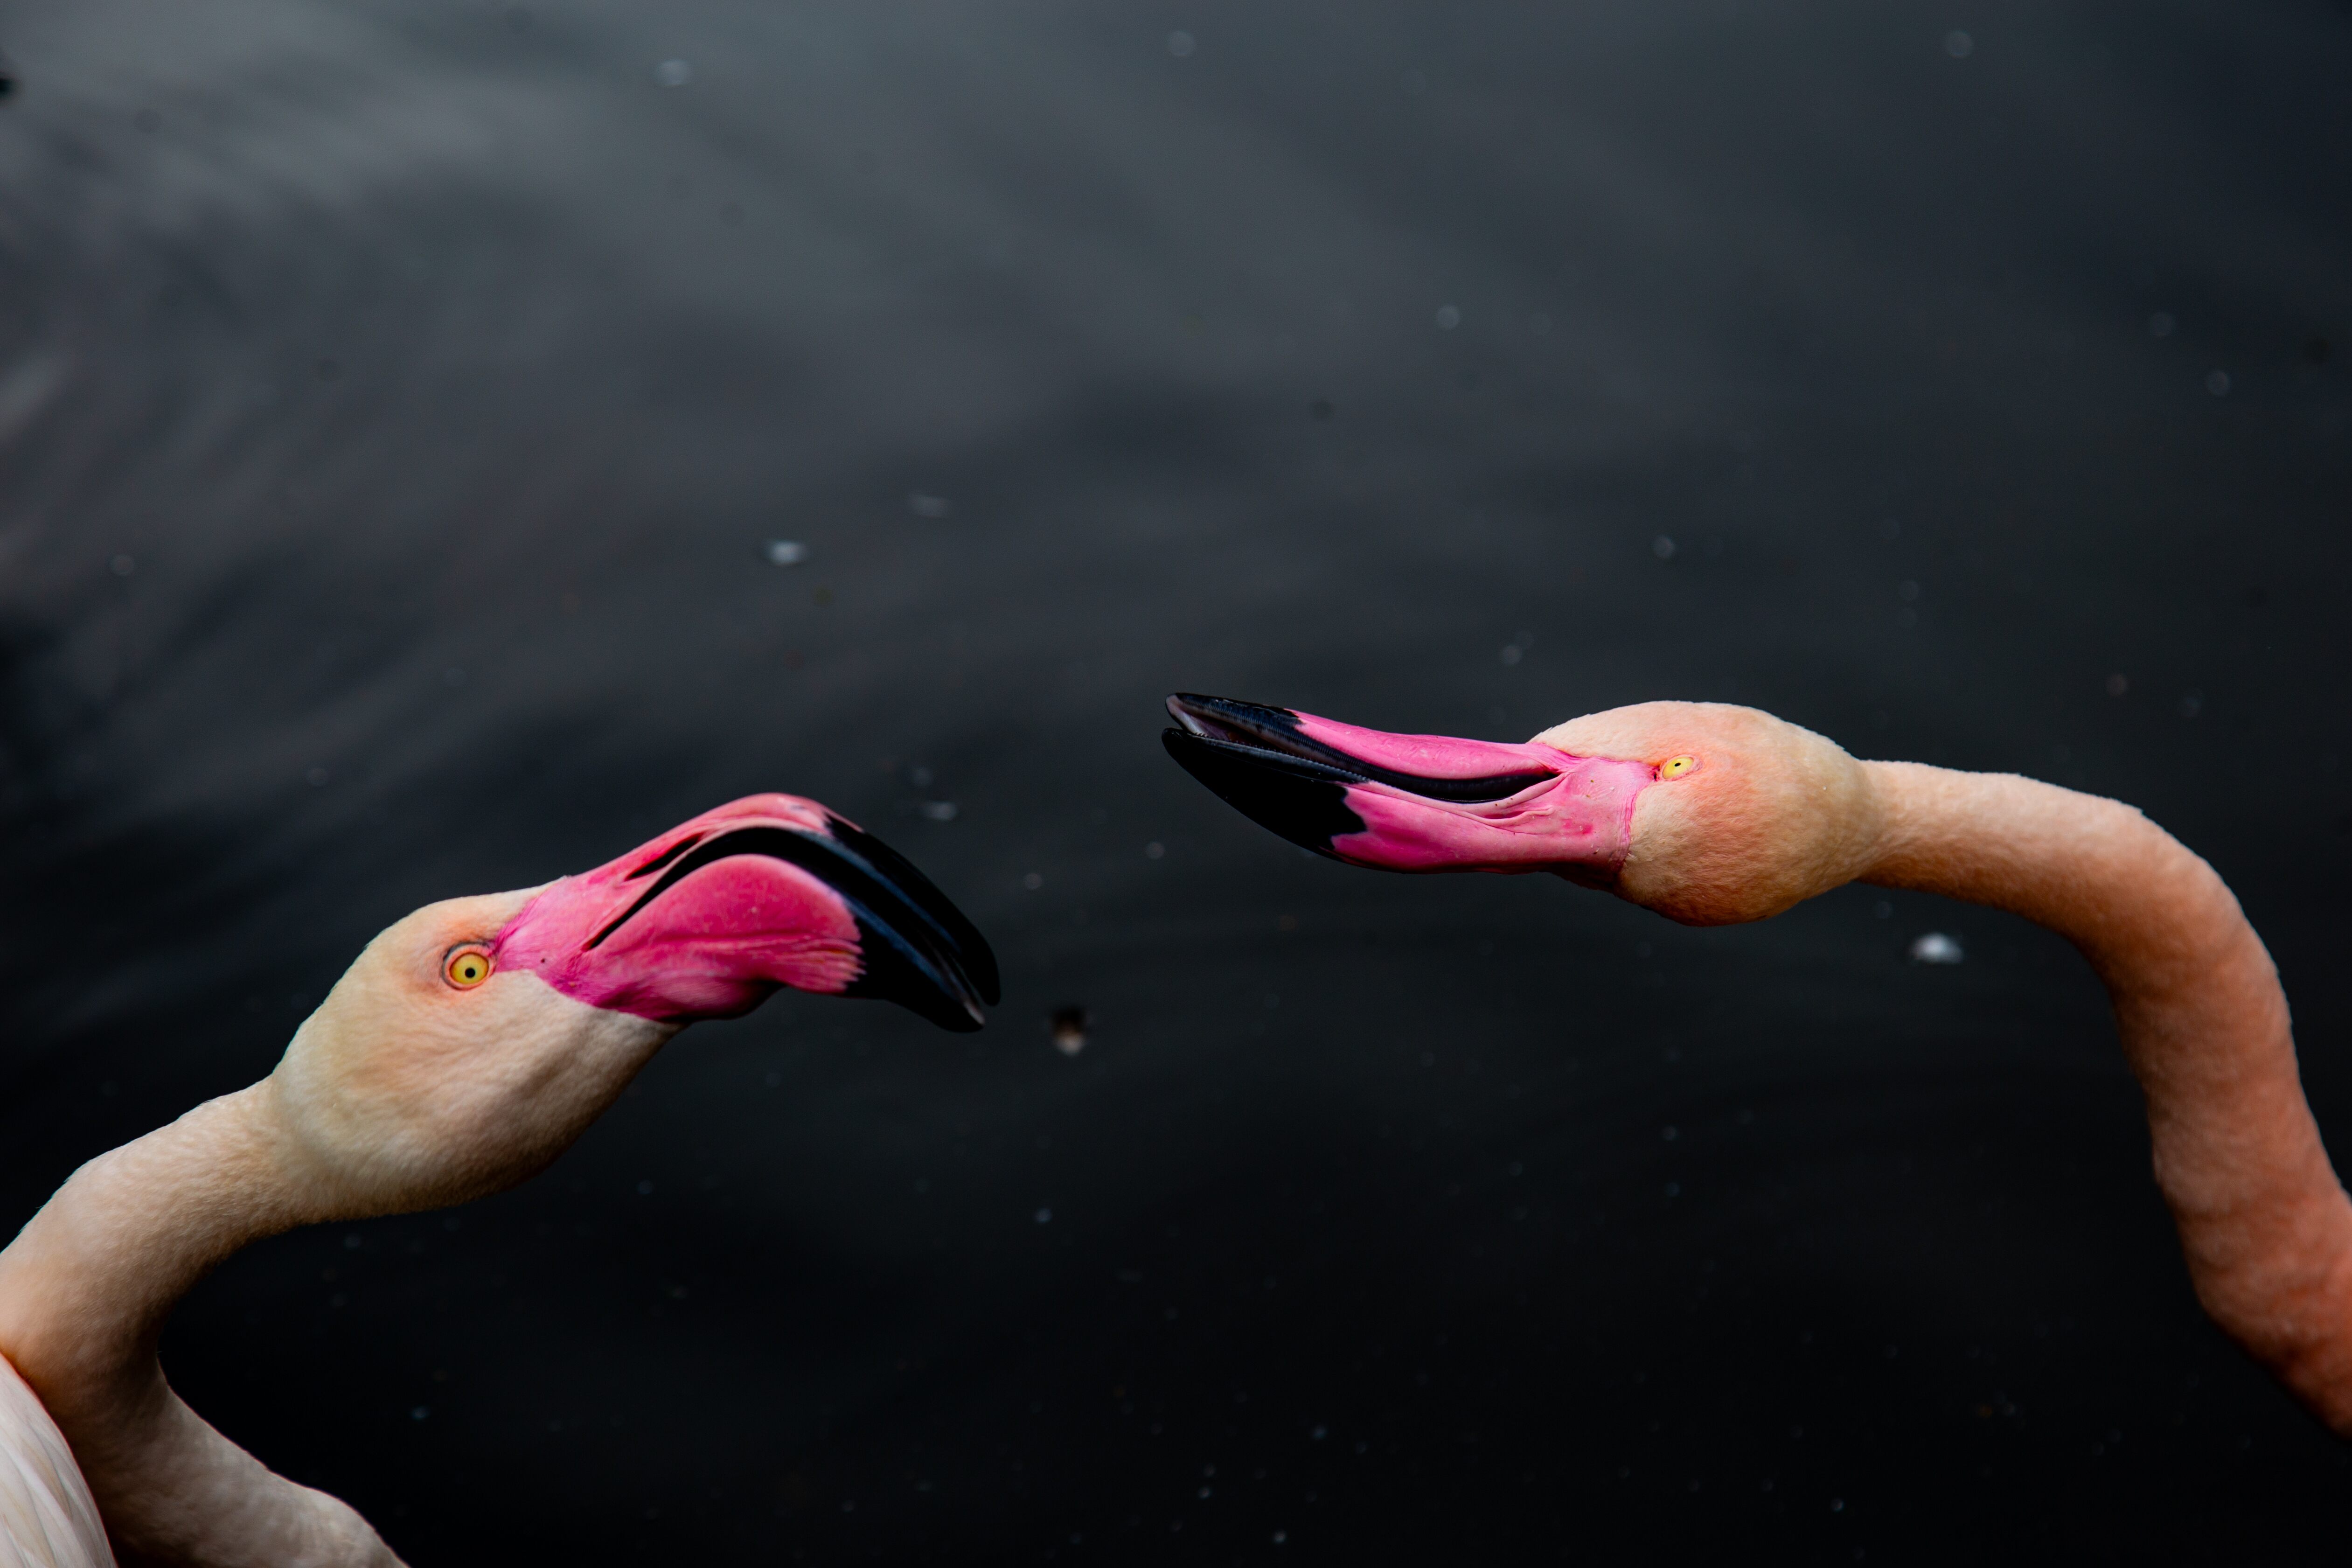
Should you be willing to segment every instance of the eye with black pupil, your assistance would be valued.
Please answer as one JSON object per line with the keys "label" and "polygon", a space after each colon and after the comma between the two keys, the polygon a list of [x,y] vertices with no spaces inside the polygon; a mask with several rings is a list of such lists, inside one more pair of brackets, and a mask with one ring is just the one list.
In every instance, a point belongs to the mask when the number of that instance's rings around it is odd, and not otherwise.
{"label": "eye with black pupil", "polygon": [[489,977],[492,968],[488,954],[474,950],[462,950],[451,955],[445,964],[445,976],[451,984],[461,989],[471,988],[480,984]]}

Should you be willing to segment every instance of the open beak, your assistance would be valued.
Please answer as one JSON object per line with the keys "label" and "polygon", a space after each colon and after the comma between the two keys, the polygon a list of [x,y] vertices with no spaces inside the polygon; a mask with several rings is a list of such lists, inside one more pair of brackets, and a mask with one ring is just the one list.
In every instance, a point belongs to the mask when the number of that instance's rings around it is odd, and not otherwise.
{"label": "open beak", "polygon": [[602,868],[552,883],[520,911],[492,945],[493,963],[500,972],[523,969],[588,1005],[676,1023],[745,1014],[778,988],[894,1001],[950,1030],[977,1030],[1001,993],[995,957],[973,924],[905,858],[819,804],[794,795],[750,796],[699,816]]}
{"label": "open beak", "polygon": [[1163,744],[1179,764],[1243,814],[1296,845],[1347,863],[1398,871],[1556,871],[1578,880],[1607,883],[1625,861],[1634,799],[1658,774],[1648,763],[1575,756],[1549,746],[1385,733],[1280,709],[1181,692],[1166,701],[1178,727],[1163,731]]}

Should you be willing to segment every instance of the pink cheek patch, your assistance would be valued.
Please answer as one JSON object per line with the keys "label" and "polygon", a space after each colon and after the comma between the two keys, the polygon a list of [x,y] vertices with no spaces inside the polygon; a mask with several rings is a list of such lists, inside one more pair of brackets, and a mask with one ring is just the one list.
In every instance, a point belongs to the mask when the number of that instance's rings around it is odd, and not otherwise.
{"label": "pink cheek patch", "polygon": [[[1554,779],[1500,801],[1463,803],[1433,800],[1379,784],[1352,784],[1346,791],[1347,806],[1364,822],[1363,831],[1333,837],[1332,849],[1346,859],[1369,867],[1401,871],[1577,869],[1605,878],[1620,870],[1629,851],[1633,812],[1640,792],[1656,782],[1655,770],[1646,763],[1600,758],[1574,758],[1544,747],[1490,747],[1524,770],[1533,752],[1548,752],[1563,769]],[[1446,747],[1488,747],[1485,742],[1443,742]],[[1388,737],[1408,742],[1438,738]],[[1483,773],[1511,771],[1488,764]],[[1477,776],[1458,771],[1444,777]]]}
{"label": "pink cheek patch", "polygon": [[780,986],[838,995],[861,973],[860,936],[854,915],[840,895],[801,868],[760,857],[740,856],[717,861],[694,871],[641,910],[607,927],[620,913],[608,891],[583,886],[600,874],[568,879],[543,892],[515,919],[495,944],[494,960],[499,970],[527,970],[564,994],[590,1005],[654,1018],[731,1016],[750,1010]]}

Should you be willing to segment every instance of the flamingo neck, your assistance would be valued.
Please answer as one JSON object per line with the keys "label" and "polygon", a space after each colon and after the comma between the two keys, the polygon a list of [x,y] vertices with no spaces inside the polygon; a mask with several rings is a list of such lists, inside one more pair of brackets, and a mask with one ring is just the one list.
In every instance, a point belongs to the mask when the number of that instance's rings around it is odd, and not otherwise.
{"label": "flamingo neck", "polygon": [[199,1106],[171,1124],[96,1159],[78,1170],[0,1256],[0,1352],[37,1394],[71,1447],[113,1540],[128,1559],[215,1563],[397,1564],[397,1560],[357,1513],[335,1499],[281,1479],[205,1423],[168,1386],[156,1354],[163,1322],[176,1301],[231,1253],[261,1237],[334,1216],[331,1206],[291,1172],[267,1081]]}
{"label": "flamingo neck", "polygon": [[2285,999],[2269,955],[2227,887],[2209,865],[2130,806],[2014,776],[1969,773],[1909,763],[1866,763],[1887,817],[1876,860],[1860,879],[2006,909],[2068,937],[2108,987],[2125,1054],[2144,1091],[2157,1181],[2174,1215],[2198,1297],[2211,1316],[2337,1432],[2352,1436],[2352,1205],[2332,1169],[2301,1087]]}

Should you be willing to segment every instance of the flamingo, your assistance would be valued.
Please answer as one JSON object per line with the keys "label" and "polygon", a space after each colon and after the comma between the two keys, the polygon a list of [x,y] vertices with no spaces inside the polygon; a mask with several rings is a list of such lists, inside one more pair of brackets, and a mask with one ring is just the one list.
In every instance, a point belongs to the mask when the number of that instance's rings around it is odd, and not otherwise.
{"label": "flamingo", "polygon": [[2196,1294],[2210,1317],[2339,1436],[2352,1436],[2352,1204],[2333,1171],[2300,1083],[2286,1002],[2271,959],[2227,886],[2208,864],[2131,806],[2021,777],[1855,759],[1823,737],[1751,708],[1654,701],[1590,715],[1550,728],[1523,745],[1383,732],[1256,704],[1181,693],[1170,698],[1166,749],[1193,777],[1260,825],[1308,850],[1353,865],[1395,871],[1553,872],[1693,926],[1764,920],[1851,880],[1930,892],[2019,913],[2072,940],[2108,989],[2125,1055],[2144,1090],[2156,1181],[2172,1214]]}
{"label": "flamingo", "polygon": [[270,1075],[80,1167],[0,1255],[0,1568],[85,1568],[121,1562],[248,1568],[394,1568],[401,1561],[358,1512],[340,1500],[278,1477],[198,1417],[169,1387],[156,1355],[171,1307],[208,1271],[247,1243],[298,1226],[460,1204],[512,1186],[544,1168],[584,1131],[670,1037],[692,1021],[743,1015],[778,988],[897,1001],[948,1029],[976,1030],[999,991],[994,956],[972,924],[908,861],[814,801],[772,793],[708,811],[599,868],[534,889],[438,902],[415,911],[377,935],[303,1024]]}

